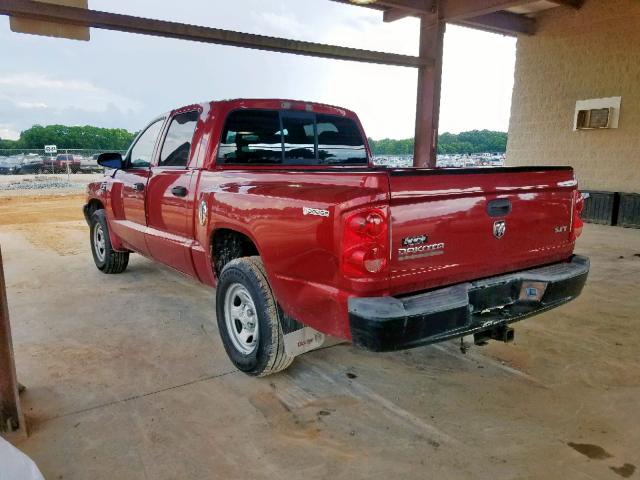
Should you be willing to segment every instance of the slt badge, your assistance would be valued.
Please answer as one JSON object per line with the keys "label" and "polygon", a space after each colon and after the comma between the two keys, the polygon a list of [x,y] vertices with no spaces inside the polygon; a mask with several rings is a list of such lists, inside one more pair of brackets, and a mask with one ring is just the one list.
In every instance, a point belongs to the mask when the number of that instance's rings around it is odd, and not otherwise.
{"label": "slt badge", "polygon": [[208,209],[207,205],[206,200],[201,200],[198,210],[198,215],[199,223],[203,226],[206,224],[207,220]]}
{"label": "slt badge", "polygon": [[505,236],[506,230],[506,221],[504,220],[498,220],[500,221],[495,221],[493,227],[493,234],[496,239],[500,239]]}

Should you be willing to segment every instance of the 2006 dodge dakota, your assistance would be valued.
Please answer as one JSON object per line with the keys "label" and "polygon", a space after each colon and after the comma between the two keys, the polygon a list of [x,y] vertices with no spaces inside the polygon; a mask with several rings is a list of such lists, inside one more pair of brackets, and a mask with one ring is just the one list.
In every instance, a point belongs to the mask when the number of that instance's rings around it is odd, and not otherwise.
{"label": "2006 dodge dakota", "polygon": [[514,333],[508,324],[566,303],[580,294],[589,271],[589,259],[573,254],[574,244],[583,227],[579,216],[584,203],[571,167],[428,169],[390,169],[374,167],[364,132],[354,112],[326,105],[285,100],[231,100],[185,106],[153,120],[136,138],[126,155],[103,153],[98,162],[109,169],[102,181],[90,184],[84,212],[90,227],[90,242],[95,264],[104,273],[124,272],[131,252],[137,252],[216,288],[216,315],[222,341],[231,360],[240,370],[253,375],[267,375],[288,367],[295,356],[323,345],[328,335],[377,352],[404,349],[472,334],[478,344],[490,339],[509,340]]}

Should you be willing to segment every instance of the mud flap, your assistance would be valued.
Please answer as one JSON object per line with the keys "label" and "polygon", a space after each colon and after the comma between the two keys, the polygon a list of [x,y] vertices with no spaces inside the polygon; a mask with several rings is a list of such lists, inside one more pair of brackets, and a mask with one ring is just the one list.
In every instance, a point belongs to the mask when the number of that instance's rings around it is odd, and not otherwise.
{"label": "mud flap", "polygon": [[300,322],[286,314],[278,304],[278,309],[284,341],[285,351],[288,356],[296,357],[310,351],[325,347],[330,347],[338,344],[345,343],[345,341],[331,336],[328,336]]}
{"label": "mud flap", "polygon": [[284,334],[284,343],[286,354],[294,357],[324,346],[327,337],[322,333],[308,326],[305,326],[290,333]]}

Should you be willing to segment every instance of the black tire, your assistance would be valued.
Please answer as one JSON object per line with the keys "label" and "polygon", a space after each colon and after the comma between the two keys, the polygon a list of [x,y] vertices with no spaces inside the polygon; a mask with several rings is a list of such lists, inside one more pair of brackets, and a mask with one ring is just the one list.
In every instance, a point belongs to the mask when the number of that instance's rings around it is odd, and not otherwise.
{"label": "black tire", "polygon": [[[124,272],[127,267],[129,259],[129,252],[118,252],[113,249],[110,240],[108,227],[105,216],[104,210],[97,210],[91,215],[90,234],[90,244],[93,257],[96,267],[105,274],[118,274]],[[101,239],[101,241],[96,240],[98,235]]]}
{"label": "black tire", "polygon": [[[230,261],[224,268],[220,276],[216,292],[216,305],[217,321],[221,338],[227,354],[234,365],[240,370],[249,375],[262,377],[281,371],[290,366],[294,358],[285,353],[284,340],[276,302],[267,279],[260,257],[246,257]],[[257,319],[257,339],[252,351],[243,351],[235,345],[238,334],[228,330],[239,322],[233,319],[227,320],[227,309],[225,305],[227,301],[234,302],[233,293],[238,289],[237,285],[242,286],[245,292],[249,294],[255,310],[254,314]]]}

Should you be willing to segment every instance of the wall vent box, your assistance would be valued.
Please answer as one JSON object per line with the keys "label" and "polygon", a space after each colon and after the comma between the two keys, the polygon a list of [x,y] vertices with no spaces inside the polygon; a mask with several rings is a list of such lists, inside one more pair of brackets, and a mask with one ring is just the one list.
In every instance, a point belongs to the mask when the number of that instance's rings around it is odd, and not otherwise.
{"label": "wall vent box", "polygon": [[621,101],[621,97],[610,97],[606,98],[582,100],[577,101],[574,118],[574,131],[581,130],[606,129],[618,128]]}

